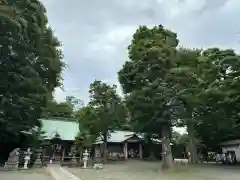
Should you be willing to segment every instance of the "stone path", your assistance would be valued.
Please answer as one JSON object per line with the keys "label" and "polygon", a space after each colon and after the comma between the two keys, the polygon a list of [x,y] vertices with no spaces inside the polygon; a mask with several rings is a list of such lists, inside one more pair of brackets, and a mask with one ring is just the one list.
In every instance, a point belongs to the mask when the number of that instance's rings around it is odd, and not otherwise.
{"label": "stone path", "polygon": [[80,179],[71,173],[65,168],[61,167],[57,165],[48,165],[47,170],[52,176],[55,180],[82,180]]}
{"label": "stone path", "polygon": [[66,169],[57,165],[50,165],[46,168],[32,169],[28,170],[14,171],[0,171],[0,180],[42,180],[82,180],[80,179],[71,173]]}

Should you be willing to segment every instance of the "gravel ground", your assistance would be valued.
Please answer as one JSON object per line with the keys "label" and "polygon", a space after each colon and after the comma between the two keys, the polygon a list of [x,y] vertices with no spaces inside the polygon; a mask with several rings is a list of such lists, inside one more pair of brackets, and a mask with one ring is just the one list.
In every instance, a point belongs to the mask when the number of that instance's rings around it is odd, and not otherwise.
{"label": "gravel ground", "polygon": [[168,172],[161,172],[161,166],[160,162],[151,162],[129,161],[121,162],[113,164],[104,165],[104,169],[101,170],[89,169],[69,168],[70,173],[71,172],[83,180],[240,180],[240,166],[236,167],[219,165],[213,164],[207,164],[194,166],[186,165],[176,165],[174,169]]}
{"label": "gravel ground", "polygon": [[42,168],[42,169],[27,170],[15,171],[0,171],[0,180],[53,180],[51,176]]}

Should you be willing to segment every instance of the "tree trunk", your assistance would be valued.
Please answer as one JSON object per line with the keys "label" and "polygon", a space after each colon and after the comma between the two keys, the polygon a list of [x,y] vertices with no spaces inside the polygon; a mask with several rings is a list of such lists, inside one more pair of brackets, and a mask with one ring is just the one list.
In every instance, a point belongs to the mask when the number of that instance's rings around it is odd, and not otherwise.
{"label": "tree trunk", "polygon": [[108,134],[106,133],[103,134],[104,138],[104,144],[102,145],[104,145],[103,149],[103,153],[104,163],[107,163],[108,159],[108,153],[107,142],[107,138]]}
{"label": "tree trunk", "polygon": [[169,124],[165,124],[163,125],[162,126],[162,136],[163,142],[162,142],[163,158],[163,163],[162,168],[165,169],[169,169],[173,167],[173,161],[171,149],[170,142],[170,138],[169,140],[170,134],[170,129]]}
{"label": "tree trunk", "polygon": [[154,156],[153,149],[153,145],[151,137],[152,137],[152,136],[148,134],[146,138],[147,138],[148,146],[148,151],[149,151],[148,155],[148,159],[153,160]]}
{"label": "tree trunk", "polygon": [[92,158],[94,162],[96,159],[96,155],[95,148],[97,147],[94,146],[91,148]]}
{"label": "tree trunk", "polygon": [[195,131],[194,122],[191,121],[187,123],[187,130],[189,138],[189,147],[190,157],[190,161],[193,165],[194,164],[198,163],[198,157],[196,144],[195,135]]}
{"label": "tree trunk", "polygon": [[82,158],[83,160],[83,148],[80,148],[79,151],[80,151],[79,154],[80,157],[79,162],[80,166],[82,166],[83,162]]}
{"label": "tree trunk", "polygon": [[0,152],[2,155],[1,150],[3,149],[4,145],[4,139],[0,137]]}

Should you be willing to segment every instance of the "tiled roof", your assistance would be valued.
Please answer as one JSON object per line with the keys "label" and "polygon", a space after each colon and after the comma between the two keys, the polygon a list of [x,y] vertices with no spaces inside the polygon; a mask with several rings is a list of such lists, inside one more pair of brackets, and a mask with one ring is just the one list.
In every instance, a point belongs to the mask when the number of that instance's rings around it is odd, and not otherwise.
{"label": "tiled roof", "polygon": [[[60,118],[52,118],[46,119],[42,118],[40,119],[41,121],[43,126],[42,129],[45,133],[46,139],[51,139],[57,134],[55,133],[59,134],[61,139],[64,140],[74,141],[79,131],[79,124],[75,120]],[[124,141],[136,135],[139,138],[144,140],[143,135],[137,134],[133,132],[129,131],[113,131],[108,138],[108,142],[112,142],[119,143]],[[101,138],[99,138],[96,142],[95,144],[99,144],[103,143]],[[151,139],[156,143],[161,143],[162,141],[158,139]]]}
{"label": "tiled roof", "polygon": [[[115,132],[111,132],[109,137],[108,138],[108,142],[112,142],[117,143],[122,142],[130,138],[134,135],[134,132],[128,131],[113,131]],[[95,144],[100,144],[104,142],[102,141],[100,137],[96,142]]]}
{"label": "tiled roof", "polygon": [[[126,131],[114,131],[112,132],[111,132],[109,137],[108,138],[108,142],[117,143],[123,142],[124,141],[134,136],[135,135],[140,139],[144,139],[143,135],[139,134],[134,133],[136,132]],[[152,141],[156,143],[160,143],[162,142],[161,140],[152,138]],[[96,142],[95,144],[99,144],[103,143],[102,139],[99,138]]]}
{"label": "tiled roof", "polygon": [[240,145],[240,139],[235,139],[237,140],[232,140],[226,141],[220,144],[220,146],[227,146],[236,145]]}
{"label": "tiled roof", "polygon": [[40,119],[42,123],[43,126],[42,129],[45,133],[46,139],[52,139],[55,135],[57,133],[59,134],[61,139],[64,140],[75,140],[75,138],[79,131],[79,126],[77,122],[77,121],[62,119],[56,119],[52,118],[50,119]]}

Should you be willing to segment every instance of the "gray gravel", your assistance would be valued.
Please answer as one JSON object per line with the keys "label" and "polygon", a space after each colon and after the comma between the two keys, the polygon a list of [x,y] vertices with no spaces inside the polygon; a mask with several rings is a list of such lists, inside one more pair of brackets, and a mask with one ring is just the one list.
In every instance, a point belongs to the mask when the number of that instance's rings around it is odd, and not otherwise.
{"label": "gray gravel", "polygon": [[240,166],[236,167],[219,165],[213,164],[207,164],[194,166],[186,165],[178,165],[172,170],[168,172],[162,172],[161,167],[161,162],[127,161],[125,162],[121,162],[113,164],[104,165],[104,169],[100,170],[89,169],[69,168],[70,173],[71,172],[83,180],[240,180]]}
{"label": "gray gravel", "polygon": [[0,180],[53,180],[51,176],[47,174],[45,170],[43,169],[34,169],[36,170],[19,171],[0,171]]}

